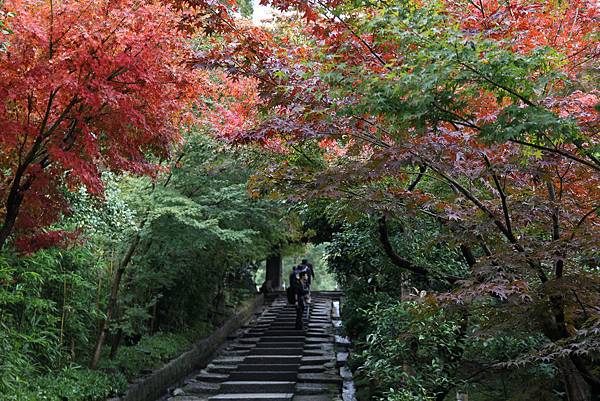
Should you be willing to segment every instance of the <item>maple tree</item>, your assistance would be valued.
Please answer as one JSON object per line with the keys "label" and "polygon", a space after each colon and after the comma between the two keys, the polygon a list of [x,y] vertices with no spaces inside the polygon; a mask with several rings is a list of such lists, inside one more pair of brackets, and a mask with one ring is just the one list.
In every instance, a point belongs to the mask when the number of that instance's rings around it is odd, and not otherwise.
{"label": "maple tree", "polygon": [[180,140],[179,127],[191,121],[190,106],[198,96],[202,78],[199,73],[191,71],[187,62],[190,52],[186,34],[178,28],[182,19],[180,13],[172,7],[156,1],[144,2],[132,0],[89,2],[71,0],[59,1],[4,1],[3,12],[10,13],[10,42],[5,52],[0,52],[0,145],[2,149],[0,187],[3,221],[0,231],[0,248],[14,232],[22,245],[43,243],[50,245],[66,237],[62,233],[41,231],[68,210],[62,189],[84,185],[92,194],[102,193],[101,170],[129,171],[135,173],[156,174],[157,165],[153,160],[168,158],[171,147]]}
{"label": "maple tree", "polygon": [[587,83],[599,51],[595,26],[599,6],[592,1],[542,2],[526,0],[506,2],[484,1],[393,2],[295,1],[280,0],[269,3],[283,11],[299,10],[299,18],[276,31],[240,28],[228,33],[201,59],[216,62],[233,73],[256,77],[270,110],[253,128],[230,133],[230,139],[239,142],[279,143],[291,156],[277,165],[266,166],[264,174],[255,180],[255,194],[280,193],[302,201],[317,198],[344,199],[357,208],[378,216],[382,246],[397,267],[429,280],[432,273],[406,255],[397,254],[389,242],[387,219],[398,216],[432,217],[443,229],[442,239],[459,248],[470,270],[466,276],[443,278],[452,291],[435,294],[435,303],[476,303],[488,299],[499,300],[496,309],[516,310],[546,336],[552,350],[535,357],[557,362],[571,401],[600,397],[600,378],[593,368],[597,356],[593,341],[578,343],[586,331],[597,325],[597,250],[600,221],[598,192],[600,165],[598,114],[599,93]]}
{"label": "maple tree", "polygon": [[[453,318],[459,322],[458,336],[449,340],[454,354],[444,375],[460,366],[465,338],[472,331],[479,335],[473,316],[494,316],[488,325],[502,333],[510,322],[512,332],[540,334],[545,340],[543,346],[508,363],[511,367],[550,361],[559,369],[569,400],[599,399],[598,348],[598,238],[600,223],[600,154],[598,106],[600,94],[593,86],[594,68],[600,49],[597,39],[598,4],[588,0],[545,2],[530,0],[458,0],[377,2],[333,0],[274,0],[266,3],[286,13],[276,26],[257,27],[235,19],[233,1],[175,0],[166,2],[125,0],[92,2],[7,0],[2,4],[0,27],[8,27],[7,41],[0,39],[0,195],[3,200],[0,249],[13,234],[16,247],[29,251],[74,239],[74,234],[48,228],[70,209],[64,192],[84,185],[94,195],[102,194],[101,171],[110,170],[154,175],[165,170],[181,168],[182,153],[174,161],[171,152],[181,142],[180,127],[198,121],[215,136],[237,144],[260,143],[266,155],[263,172],[250,179],[253,196],[284,196],[300,201],[329,200],[338,214],[371,218],[382,251],[403,278],[408,275],[413,286],[428,290],[429,296],[385,313],[409,315],[424,302],[438,316],[448,306],[457,312],[437,334],[443,339],[455,335]],[[397,248],[398,236],[412,241],[413,220],[431,228],[428,239],[453,252],[451,268],[439,269]],[[121,276],[141,241],[136,233],[115,274],[107,316],[92,365],[96,364],[117,305]],[[455,384],[440,381],[424,395],[442,400]],[[195,119],[189,106],[201,95]],[[387,318],[372,319],[386,330]],[[187,41],[194,32],[201,32],[194,42]],[[167,172],[165,186],[172,180]]]}

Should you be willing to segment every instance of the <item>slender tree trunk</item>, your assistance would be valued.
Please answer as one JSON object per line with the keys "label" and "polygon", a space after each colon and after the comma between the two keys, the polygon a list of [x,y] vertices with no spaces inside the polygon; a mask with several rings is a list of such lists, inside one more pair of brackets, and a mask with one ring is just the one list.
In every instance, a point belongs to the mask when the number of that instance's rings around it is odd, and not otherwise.
{"label": "slender tree trunk", "polygon": [[558,363],[559,371],[566,390],[568,401],[588,401],[592,400],[589,387],[579,373],[571,360],[567,359]]}
{"label": "slender tree trunk", "polygon": [[152,308],[152,315],[150,323],[150,334],[152,335],[155,333],[157,322],[158,301],[158,299],[157,299],[154,304]]}
{"label": "slender tree trunk", "polygon": [[0,250],[3,249],[9,236],[11,235],[24,197],[24,193],[28,190],[34,178],[28,178],[25,183],[21,184],[22,182],[26,167],[23,166],[18,169],[12,182],[10,191],[6,200],[6,210],[3,223],[0,229]]}
{"label": "slender tree trunk", "polygon": [[123,338],[124,332],[122,328],[119,328],[116,335],[113,338],[113,340],[111,346],[111,350],[109,356],[111,360],[115,358],[117,354],[118,350]]}
{"label": "slender tree trunk", "polygon": [[[11,235],[26,191],[31,187],[34,177],[30,175],[26,175],[27,170],[37,157],[43,142],[43,136],[39,135],[33,143],[31,147],[16,170],[11,185],[6,201],[6,211],[3,223],[0,229],[0,250],[3,249],[9,236]],[[51,106],[56,92],[52,92],[50,96],[48,105],[40,133],[43,133],[47,122]]]}
{"label": "slender tree trunk", "polygon": [[[572,355],[562,360],[557,363],[565,388],[567,395],[568,401],[600,401],[600,380],[588,367],[589,363],[582,358],[576,355]],[[551,341],[556,342],[561,340],[568,339],[570,335],[566,327],[566,323],[564,311],[565,304],[555,297],[549,297],[553,312],[553,319],[544,326],[544,333]]]}
{"label": "slender tree trunk", "polygon": [[[96,369],[98,363],[100,359],[102,348],[103,346],[109,331],[110,323],[116,311],[117,306],[118,294],[121,281],[126,268],[130,261],[140,241],[140,235],[138,231],[134,237],[129,247],[127,252],[119,264],[114,276],[105,319],[96,345],[94,355],[90,364],[91,369]],[[140,224],[140,229],[144,227],[145,219]]]}

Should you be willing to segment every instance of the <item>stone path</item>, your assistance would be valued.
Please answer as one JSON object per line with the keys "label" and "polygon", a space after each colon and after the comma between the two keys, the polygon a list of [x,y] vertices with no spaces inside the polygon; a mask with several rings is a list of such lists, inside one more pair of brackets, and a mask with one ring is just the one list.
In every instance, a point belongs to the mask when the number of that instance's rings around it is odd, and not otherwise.
{"label": "stone path", "polygon": [[175,389],[168,401],[240,401],[244,400],[265,401],[341,401],[343,380],[339,374],[339,367],[345,364],[346,349],[338,349],[336,354],[336,345],[335,326],[339,326],[339,314],[333,306],[332,299],[325,296],[314,295],[305,320],[306,330],[295,330],[295,309],[282,297],[276,298],[271,305],[266,307],[260,316],[252,322],[225,346],[208,366],[186,382],[183,387]]}

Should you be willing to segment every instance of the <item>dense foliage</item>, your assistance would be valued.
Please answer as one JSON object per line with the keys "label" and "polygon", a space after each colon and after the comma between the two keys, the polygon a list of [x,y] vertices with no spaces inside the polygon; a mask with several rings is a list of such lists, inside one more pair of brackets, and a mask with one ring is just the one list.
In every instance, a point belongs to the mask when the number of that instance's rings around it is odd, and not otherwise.
{"label": "dense foliage", "polygon": [[[164,362],[221,321],[231,307],[253,291],[258,262],[275,253],[287,255],[286,268],[297,262],[300,243],[320,243],[308,249],[320,268],[329,267],[346,293],[345,329],[357,342],[352,363],[363,400],[450,400],[456,392],[468,392],[471,400],[600,400],[600,253],[600,170],[597,1],[402,0],[379,2],[356,0],[281,0],[263,1],[284,14],[271,25],[253,26],[248,19],[249,1],[28,1],[0,0],[0,192],[3,220],[0,229],[0,392],[16,399],[101,399],[147,368]],[[80,366],[89,364],[108,373],[96,376]],[[75,396],[77,381],[86,382]],[[334,283],[323,275],[323,287]]]}
{"label": "dense foliage", "polygon": [[153,171],[156,167],[149,156],[168,157],[170,145],[180,139],[179,126],[188,119],[189,105],[198,97],[200,77],[188,69],[182,61],[189,57],[189,47],[185,43],[186,36],[177,28],[181,17],[172,9],[158,2],[112,1],[90,3],[74,0],[61,2],[45,1],[4,1],[3,12],[11,13],[9,43],[6,51],[0,52],[0,122],[3,134],[0,139],[2,148],[0,196],[3,200],[3,223],[0,229],[0,248],[4,247],[11,234],[17,233],[17,245],[26,250],[34,250],[36,246],[49,246],[66,238],[64,232],[39,230],[56,221],[68,206],[59,186],[77,187],[84,184],[90,193],[102,192],[101,172],[106,169],[139,173]]}
{"label": "dense foliage", "polygon": [[[103,400],[107,394],[122,390],[126,378],[133,379],[145,370],[155,368],[184,351],[195,341],[208,334],[230,314],[233,307],[257,292],[252,279],[258,263],[271,252],[271,248],[292,241],[293,227],[287,226],[280,207],[274,202],[251,199],[246,190],[246,180],[251,172],[249,156],[229,150],[201,135],[195,133],[182,150],[176,166],[154,180],[131,176],[104,175],[105,199],[99,200],[82,188],[78,193],[68,193],[73,213],[62,218],[55,228],[80,232],[80,240],[66,248],[41,250],[26,256],[19,256],[6,251],[2,254],[0,300],[2,311],[0,345],[2,351],[0,393],[12,395],[15,400],[60,399],[67,396],[69,400]],[[137,243],[116,297],[111,319],[106,319],[115,272],[136,237]],[[111,347],[103,347],[96,365],[113,376],[103,376],[79,367],[89,364],[102,331],[102,320],[107,320],[106,340]],[[60,379],[50,384],[48,378],[60,371]]]}
{"label": "dense foliage", "polygon": [[[272,156],[262,175],[253,180],[253,193],[303,201],[330,200],[331,225],[340,232],[331,256],[344,262],[332,264],[341,272],[340,282],[359,282],[355,301],[368,312],[374,307],[370,292],[382,292],[402,301],[405,292],[378,286],[379,282],[394,283],[403,275],[419,296],[408,296],[415,302],[432,306],[434,313],[421,313],[420,306],[391,308],[387,317],[410,321],[438,316],[436,310],[456,310],[446,332],[462,338],[448,357],[439,357],[434,349],[419,356],[417,366],[400,365],[404,375],[421,383],[423,391],[410,386],[410,380],[383,378],[381,390],[392,399],[414,396],[443,399],[451,390],[494,379],[494,369],[516,369],[521,375],[539,367],[539,384],[574,401],[600,398],[600,376],[598,370],[598,238],[599,234],[598,187],[600,164],[598,133],[598,91],[591,83],[596,76],[598,4],[590,1],[548,2],[521,0],[514,2],[441,0],[432,2],[306,1],[283,0],[270,2],[276,9],[300,12],[286,15],[275,29],[239,28],[199,56],[203,62],[221,65],[240,75],[257,76],[264,104],[270,106],[249,130],[243,127],[227,134],[236,143],[259,143]],[[503,344],[495,339],[507,337],[506,348],[519,341],[529,344],[489,365],[487,355],[464,348],[461,341],[474,345],[472,337]],[[442,362],[443,382],[426,383],[435,374],[417,372],[425,360]],[[378,343],[365,345],[376,357],[365,360],[362,371],[377,370],[371,360],[393,360],[392,355],[378,354]],[[374,320],[363,337],[387,331],[383,320]],[[402,338],[397,347],[384,346],[404,354]],[[481,377],[476,366],[493,376]],[[423,331],[425,337],[444,334]],[[479,355],[473,363],[466,356]]]}

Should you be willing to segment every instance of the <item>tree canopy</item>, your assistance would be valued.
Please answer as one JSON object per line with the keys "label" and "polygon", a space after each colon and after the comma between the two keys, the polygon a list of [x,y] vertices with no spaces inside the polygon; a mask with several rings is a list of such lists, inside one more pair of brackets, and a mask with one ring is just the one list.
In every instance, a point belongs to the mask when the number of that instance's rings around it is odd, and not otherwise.
{"label": "tree canopy", "polygon": [[[598,253],[600,149],[598,139],[598,91],[591,83],[597,74],[594,67],[598,52],[596,23],[598,4],[586,1],[540,3],[526,0],[517,2],[419,1],[377,2],[272,2],[281,11],[297,10],[293,17],[286,13],[278,28],[257,33],[255,28],[236,30],[203,57],[237,74],[260,77],[259,89],[269,107],[252,129],[231,133],[232,142],[255,143],[287,155],[266,166],[264,175],[254,183],[256,194],[276,194],[303,201],[326,199],[349,210],[344,220],[362,214],[374,220],[382,250],[396,268],[411,276],[413,285],[430,293],[427,299],[439,308],[466,304],[462,323],[470,331],[473,311],[482,308],[499,316],[488,324],[500,331],[508,320],[521,322],[522,333],[539,332],[548,343],[518,363],[555,360],[564,380],[570,399],[598,398],[600,381],[593,369],[598,352],[588,334],[597,324]],[[403,236],[409,236],[409,224],[414,220],[435,226],[430,243],[438,243],[460,252],[463,268],[450,268],[447,261],[434,267],[416,257],[414,250],[398,252],[390,238],[390,219]],[[440,387],[428,393],[442,399],[451,387]],[[366,281],[368,275],[356,270],[346,272]],[[434,256],[430,247],[425,255]]]}
{"label": "tree canopy", "polygon": [[[252,3],[241,1],[3,1],[0,16],[0,171],[2,275],[3,307],[14,369],[35,370],[36,351],[21,360],[18,350],[30,343],[64,342],[72,329],[72,355],[84,354],[92,366],[107,369],[104,342],[111,341],[113,361],[122,341],[156,332],[184,330],[190,320],[216,325],[226,298],[241,299],[261,261],[286,247],[313,242],[326,251],[324,259],[346,293],[346,330],[357,342],[354,364],[363,399],[448,401],[454,390],[469,390],[475,400],[523,399],[523,388],[508,392],[505,381],[526,381],[541,399],[600,400],[599,335],[600,142],[598,72],[598,3],[593,1],[483,0],[388,1],[338,0],[274,0],[261,2],[280,14],[270,24],[254,25],[248,20]],[[54,333],[42,340],[22,340],[23,320],[29,307],[46,314],[46,323],[28,322],[36,332]],[[67,326],[69,287],[76,295],[77,327]],[[67,350],[58,358],[38,362],[49,369],[64,366]],[[93,302],[84,289],[97,288],[94,312],[82,312]],[[198,298],[211,305],[198,312],[191,307]],[[110,284],[95,283],[93,271]],[[31,274],[39,264],[43,279]]]}

